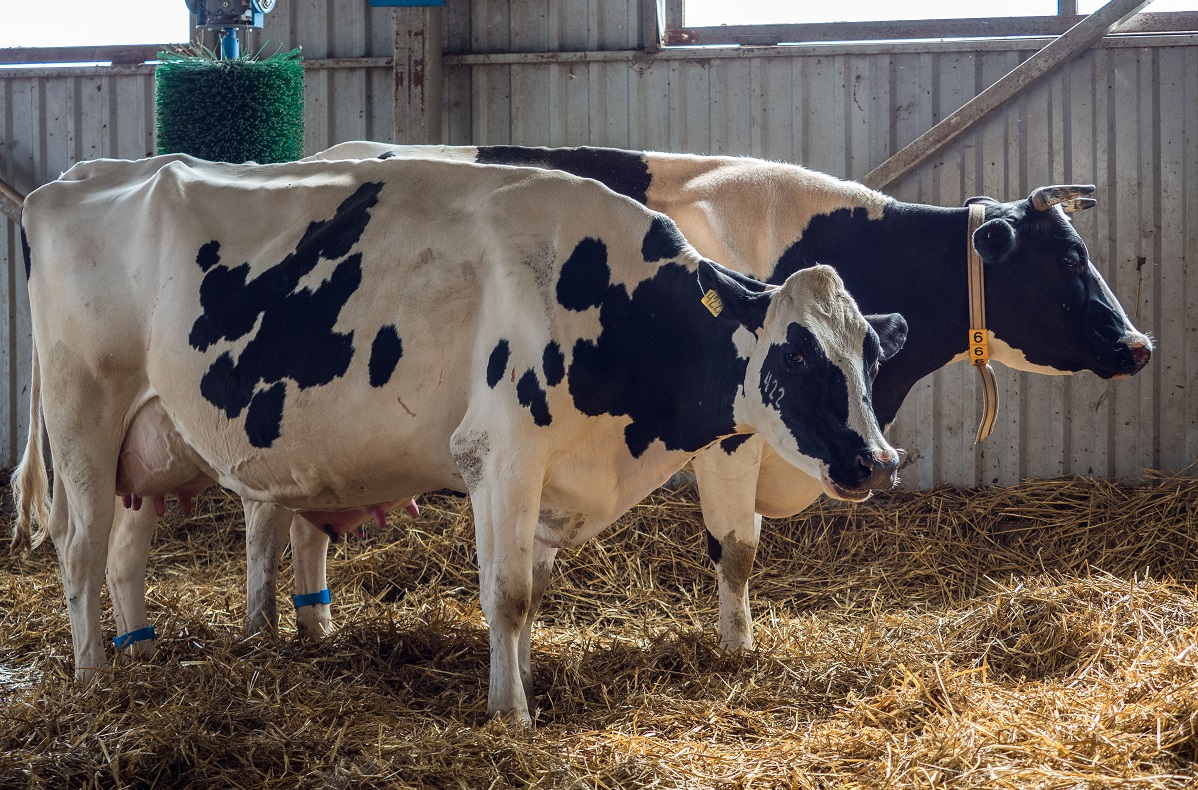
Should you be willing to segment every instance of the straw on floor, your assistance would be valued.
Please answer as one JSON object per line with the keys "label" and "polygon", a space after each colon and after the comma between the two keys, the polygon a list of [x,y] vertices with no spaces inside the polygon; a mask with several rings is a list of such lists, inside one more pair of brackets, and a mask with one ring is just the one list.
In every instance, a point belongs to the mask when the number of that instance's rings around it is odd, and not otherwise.
{"label": "straw on floor", "polygon": [[1075,478],[985,489],[886,494],[856,507],[824,501],[795,519],[767,521],[751,588],[758,647],[726,656],[715,645],[715,588],[693,492],[658,493],[586,547],[562,553],[533,638],[536,729],[526,733],[486,719],[487,635],[479,606],[468,500],[425,497],[420,519],[394,518],[391,529],[338,547],[329,563],[338,631],[319,645],[296,644],[287,607],[281,638],[243,637],[245,565],[240,505],[228,495],[208,495],[199,514],[184,522],[173,510],[158,530],[149,572],[151,616],[160,634],[158,654],[149,662],[116,667],[88,686],[73,683],[68,621],[53,550],[0,561],[0,786],[381,787],[1102,787],[1182,788],[1198,783],[1198,479],[1157,473],[1134,487]]}

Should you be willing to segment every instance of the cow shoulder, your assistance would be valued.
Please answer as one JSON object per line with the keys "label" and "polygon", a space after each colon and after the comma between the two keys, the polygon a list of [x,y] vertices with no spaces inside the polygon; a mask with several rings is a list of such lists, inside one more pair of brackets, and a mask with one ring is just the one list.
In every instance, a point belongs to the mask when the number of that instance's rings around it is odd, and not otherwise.
{"label": "cow shoulder", "polygon": [[804,236],[813,219],[840,211],[861,209],[865,218],[878,219],[892,199],[855,182],[846,181],[796,165],[747,157],[701,156],[683,154],[653,153],[646,155],[652,180],[647,205],[674,218],[684,236],[703,255],[756,278],[780,283],[793,269],[774,279],[777,262]]}

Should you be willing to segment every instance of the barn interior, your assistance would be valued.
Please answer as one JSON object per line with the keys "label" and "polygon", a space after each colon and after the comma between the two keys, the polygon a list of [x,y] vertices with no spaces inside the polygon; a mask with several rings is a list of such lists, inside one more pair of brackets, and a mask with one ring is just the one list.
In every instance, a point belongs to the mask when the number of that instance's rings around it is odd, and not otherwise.
{"label": "barn interior", "polygon": [[[690,0],[447,0],[439,5],[359,0],[281,0],[238,37],[243,53],[302,52],[304,155],[353,139],[412,144],[578,146],[760,157],[859,181],[907,202],[956,207],[975,194],[1019,201],[1044,184],[1095,184],[1096,207],[1071,216],[1096,267],[1157,352],[1135,377],[1047,376],[994,366],[999,407],[989,437],[974,441],[986,411],[982,380],[968,364],[949,365],[917,383],[888,433],[906,451],[899,488],[854,505],[823,499],[796,517],[765,520],[750,591],[757,647],[729,654],[717,645],[714,579],[696,493],[686,485],[659,491],[590,543],[563,554],[533,632],[535,723],[528,731],[486,717],[487,648],[468,499],[441,494],[422,500],[419,520],[392,514],[389,528],[334,547],[328,565],[337,630],[317,643],[298,642],[287,589],[279,590],[280,633],[245,635],[245,526],[236,500],[211,491],[186,518],[173,505],[156,533],[146,583],[159,652],[150,660],[119,663],[87,685],[72,680],[71,634],[52,546],[0,558],[0,786],[107,786],[650,787],[1190,787],[1198,780],[1198,524],[1198,398],[1198,281],[1186,272],[1198,249],[1198,4],[1051,0],[1032,13],[985,10],[898,21],[850,7],[839,20],[710,22]],[[195,42],[218,52],[223,42],[180,3],[182,40],[50,46],[0,45],[0,348],[0,465],[17,465],[29,427],[31,328],[19,223],[23,197],[80,161],[156,154],[155,74],[160,52]]]}

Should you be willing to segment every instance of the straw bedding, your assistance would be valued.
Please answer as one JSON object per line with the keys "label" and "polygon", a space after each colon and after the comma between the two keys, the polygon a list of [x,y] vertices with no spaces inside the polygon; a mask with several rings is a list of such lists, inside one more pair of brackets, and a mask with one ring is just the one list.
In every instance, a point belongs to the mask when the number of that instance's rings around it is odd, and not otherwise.
{"label": "straw bedding", "polygon": [[337,548],[329,563],[338,631],[319,645],[296,644],[287,605],[280,638],[244,637],[244,535],[237,501],[213,494],[186,524],[173,511],[159,528],[149,570],[150,613],[160,635],[158,654],[148,662],[119,666],[85,688],[73,682],[69,630],[54,553],[47,544],[32,556],[0,558],[0,787],[170,786],[215,787],[904,787],[1181,788],[1198,783],[1198,480],[1185,475],[1152,475],[1133,486],[1073,478],[1012,487],[887,494],[855,506],[824,501],[795,519],[767,522],[751,587],[758,647],[727,656],[716,647],[714,584],[693,492],[658,493],[581,550],[563,551],[533,639],[536,728],[526,733],[486,719],[487,634],[479,607],[468,501],[454,497],[425,497],[420,518]]}

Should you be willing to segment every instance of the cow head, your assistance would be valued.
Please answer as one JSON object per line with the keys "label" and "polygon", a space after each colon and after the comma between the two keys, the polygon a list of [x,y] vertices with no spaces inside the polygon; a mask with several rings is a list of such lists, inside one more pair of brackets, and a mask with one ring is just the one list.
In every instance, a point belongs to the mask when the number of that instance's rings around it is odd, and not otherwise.
{"label": "cow head", "polygon": [[1135,374],[1148,363],[1152,350],[1151,340],[1132,325],[1128,316],[1090,260],[1086,246],[1070,222],[1067,214],[1094,206],[1093,186],[1057,186],[1037,188],[1027,199],[1004,204],[987,197],[971,198],[966,202],[984,204],[986,221],[974,232],[972,242],[984,261],[988,327],[998,342],[992,344],[993,357],[1013,368],[1043,373],[1060,374],[1089,370],[1104,378]]}
{"label": "cow head", "polygon": [[905,342],[907,326],[900,314],[863,317],[834,269],[821,265],[794,273],[780,286],[769,286],[704,260],[698,272],[703,292],[715,291],[723,305],[719,317],[738,322],[756,336],[748,361],[745,380],[736,408],[736,420],[758,433],[788,462],[823,482],[825,493],[838,499],[863,500],[871,490],[889,488],[895,483],[899,457],[883,436],[871,406],[871,387],[880,363],[895,354]]}

